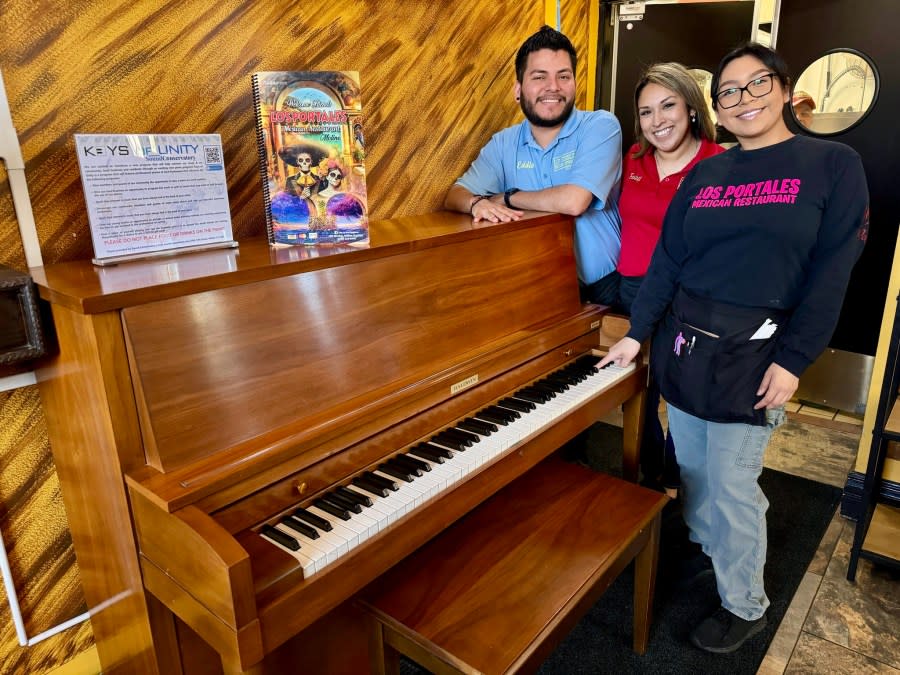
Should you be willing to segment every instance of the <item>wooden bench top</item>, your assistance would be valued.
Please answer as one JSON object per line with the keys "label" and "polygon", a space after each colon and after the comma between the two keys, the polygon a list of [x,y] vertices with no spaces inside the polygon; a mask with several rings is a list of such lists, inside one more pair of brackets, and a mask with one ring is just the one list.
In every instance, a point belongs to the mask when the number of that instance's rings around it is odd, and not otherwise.
{"label": "wooden bench top", "polygon": [[363,592],[361,604],[385,626],[464,672],[504,673],[539,664],[647,542],[647,534],[667,500],[665,496],[620,479],[551,457],[492,497],[481,506],[384,575]]}

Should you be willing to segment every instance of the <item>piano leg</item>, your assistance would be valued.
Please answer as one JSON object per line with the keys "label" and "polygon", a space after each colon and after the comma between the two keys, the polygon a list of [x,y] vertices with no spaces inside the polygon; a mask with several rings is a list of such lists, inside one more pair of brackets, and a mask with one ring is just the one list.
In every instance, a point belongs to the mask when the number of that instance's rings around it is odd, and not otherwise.
{"label": "piano leg", "polygon": [[368,621],[369,627],[369,646],[371,675],[399,675],[400,669],[400,653],[388,644],[384,634],[385,626],[380,622],[370,617]]}
{"label": "piano leg", "polygon": [[646,389],[642,388],[639,392],[629,399],[623,405],[623,477],[632,482],[637,482],[639,475],[639,467],[640,447],[644,418],[644,412],[646,393]]}
{"label": "piano leg", "polygon": [[635,558],[634,579],[633,651],[642,656],[646,651],[648,646],[650,626],[652,618],[652,608],[658,559],[658,552],[661,524],[661,512],[658,512],[647,528],[646,542],[643,548]]}
{"label": "piano leg", "polygon": [[160,672],[172,675],[184,675],[184,671],[179,653],[179,644],[174,614],[154,596],[150,592],[145,592],[149,618],[153,636],[154,650],[159,664]]}

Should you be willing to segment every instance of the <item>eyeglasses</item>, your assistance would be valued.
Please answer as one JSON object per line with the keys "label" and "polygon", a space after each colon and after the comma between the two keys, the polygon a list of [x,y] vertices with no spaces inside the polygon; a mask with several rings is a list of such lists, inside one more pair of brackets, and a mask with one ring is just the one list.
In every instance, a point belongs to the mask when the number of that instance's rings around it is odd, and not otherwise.
{"label": "eyeglasses", "polygon": [[745,90],[751,97],[758,98],[767,95],[773,90],[776,74],[771,72],[753,79],[743,87],[730,87],[719,91],[716,95],[715,103],[721,108],[726,109],[734,107],[741,103]]}

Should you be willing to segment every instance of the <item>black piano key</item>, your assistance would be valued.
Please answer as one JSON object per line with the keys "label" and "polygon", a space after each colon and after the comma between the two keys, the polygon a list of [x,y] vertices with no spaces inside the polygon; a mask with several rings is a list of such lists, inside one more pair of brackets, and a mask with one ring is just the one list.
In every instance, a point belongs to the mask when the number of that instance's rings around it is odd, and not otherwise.
{"label": "black piano key", "polygon": [[446,459],[451,459],[454,457],[454,453],[450,449],[428,442],[424,442],[417,445],[416,447],[423,447],[427,449],[431,452],[437,452],[438,454]]}
{"label": "black piano key", "polygon": [[381,472],[407,482],[412,482],[414,478],[413,474],[392,464],[386,462],[379,465],[378,470]]}
{"label": "black piano key", "polygon": [[322,498],[339,508],[355,513],[362,513],[362,506],[354,501],[342,496],[336,492],[332,491],[322,496]]}
{"label": "black piano key", "polygon": [[581,357],[568,365],[567,368],[584,372],[588,371],[594,367],[598,361],[596,359],[589,357]]}
{"label": "black piano key", "polygon": [[543,379],[541,383],[549,387],[558,394],[563,392],[569,389],[569,384],[557,378],[551,376]]}
{"label": "black piano key", "polygon": [[578,358],[575,363],[581,368],[587,372],[589,372],[595,368],[602,358],[592,355],[585,355]]}
{"label": "black piano key", "polygon": [[587,379],[588,373],[581,368],[567,367],[560,371],[559,372],[572,380],[576,383],[580,383]]}
{"label": "black piano key", "polygon": [[407,466],[418,473],[415,475],[421,476],[425,472],[431,471],[431,467],[425,462],[405,454],[402,453],[392,458],[402,465]]}
{"label": "black piano key", "polygon": [[465,430],[485,436],[497,431],[496,425],[471,418],[468,418],[460,422],[455,425]]}
{"label": "black piano key", "polygon": [[400,455],[407,461],[413,462],[417,466],[423,471],[431,471],[432,467],[431,463],[427,461],[423,461],[421,457],[413,455],[408,451]]}
{"label": "black piano key", "polygon": [[525,387],[515,392],[516,397],[531,401],[537,404],[541,404],[546,403],[549,399],[545,392],[539,391],[531,387]]}
{"label": "black piano key", "polygon": [[260,533],[273,540],[285,547],[293,551],[297,551],[301,548],[300,544],[296,539],[272,526],[267,524],[262,526]]}
{"label": "black piano key", "polygon": [[449,427],[442,430],[442,433],[458,439],[466,444],[466,447],[470,447],[479,440],[477,436],[464,430],[457,429],[454,427]]}
{"label": "black piano key", "polygon": [[434,463],[443,464],[445,460],[444,455],[432,451],[428,449],[427,444],[423,443],[409,449],[408,453],[424,459]]}
{"label": "black piano key", "polygon": [[358,476],[351,480],[352,484],[361,489],[370,493],[371,494],[382,497],[388,497],[391,490],[384,486],[375,484],[374,482],[366,480],[364,476]]}
{"label": "black piano key", "polygon": [[576,361],[572,361],[572,363],[568,363],[558,370],[557,372],[564,373],[568,375],[579,375],[583,373],[587,372],[588,368],[583,364]]}
{"label": "black piano key", "polygon": [[331,523],[324,519],[310,512],[303,508],[299,508],[292,511],[292,516],[315,527],[324,531],[330,531],[333,529]]}
{"label": "black piano key", "polygon": [[474,443],[477,443],[481,441],[483,435],[462,428],[458,425],[454,425],[451,429],[455,432],[462,435],[470,440]]}
{"label": "black piano key", "polygon": [[508,397],[499,401],[498,405],[519,411],[521,413],[527,413],[535,409],[536,405],[531,402]]}
{"label": "black piano key", "polygon": [[436,434],[435,437],[439,437],[444,440],[452,440],[457,443],[458,443],[464,448],[471,447],[475,443],[467,436],[465,436],[460,432],[454,429],[449,428],[443,429]]}
{"label": "black piano key", "polygon": [[313,501],[313,505],[322,510],[343,520],[350,520],[351,516],[349,511],[345,509],[337,507],[333,503],[321,498],[320,498]]}
{"label": "black piano key", "polygon": [[577,364],[570,364],[556,372],[560,374],[575,379],[580,382],[589,376],[592,370]]}
{"label": "black piano key", "polygon": [[409,462],[404,461],[403,457],[395,456],[384,462],[390,465],[401,471],[406,473],[413,478],[423,476],[423,470]]}
{"label": "black piano key", "polygon": [[570,388],[575,382],[574,378],[564,373],[558,371],[553,373],[546,378],[545,379],[551,382],[558,384],[566,389]]}
{"label": "black piano key", "polygon": [[459,452],[464,452],[468,445],[467,443],[444,433],[439,433],[432,436],[431,441],[438,444],[443,445]]}
{"label": "black piano key", "polygon": [[549,398],[553,398],[557,395],[557,391],[552,387],[545,383],[539,382],[535,382],[530,385],[531,389],[545,393]]}
{"label": "black piano key", "polygon": [[370,507],[373,503],[369,497],[353,489],[344,486],[340,486],[334,489],[347,498],[363,506]]}
{"label": "black piano key", "polygon": [[516,411],[508,409],[496,405],[492,405],[485,408],[485,411],[495,414],[500,415],[509,422],[513,422],[522,416]]}
{"label": "black piano key", "polygon": [[547,398],[547,393],[542,389],[531,384],[523,387],[517,390],[521,392],[526,392],[536,396]]}
{"label": "black piano key", "polygon": [[279,521],[284,525],[305,536],[311,539],[316,539],[320,536],[318,531],[314,528],[291,516],[285,516]]}
{"label": "black piano key", "polygon": [[379,485],[393,491],[399,491],[399,485],[395,482],[383,476],[378,475],[372,472],[365,472],[362,476],[367,479],[372,481],[375,485]]}
{"label": "black piano key", "polygon": [[505,417],[491,413],[491,411],[483,410],[476,413],[477,417],[491,423],[497,424],[505,426],[509,423]]}

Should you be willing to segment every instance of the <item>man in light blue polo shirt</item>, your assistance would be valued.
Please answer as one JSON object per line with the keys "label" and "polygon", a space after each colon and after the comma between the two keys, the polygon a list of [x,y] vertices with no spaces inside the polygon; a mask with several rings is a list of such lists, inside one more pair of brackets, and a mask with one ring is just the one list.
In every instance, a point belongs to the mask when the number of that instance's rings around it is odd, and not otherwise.
{"label": "man in light blue polo shirt", "polygon": [[523,214],[520,209],[562,213],[575,216],[575,256],[584,298],[606,304],[607,290],[603,279],[615,270],[620,248],[620,221],[617,204],[621,180],[621,128],[616,118],[607,111],[586,112],[574,110],[576,53],[570,41],[560,32],[546,26],[524,41],[517,54],[515,95],[526,117],[523,122],[495,134],[466,172],[450,189],[445,201],[445,208],[471,214],[475,221],[506,222],[519,219]]}

